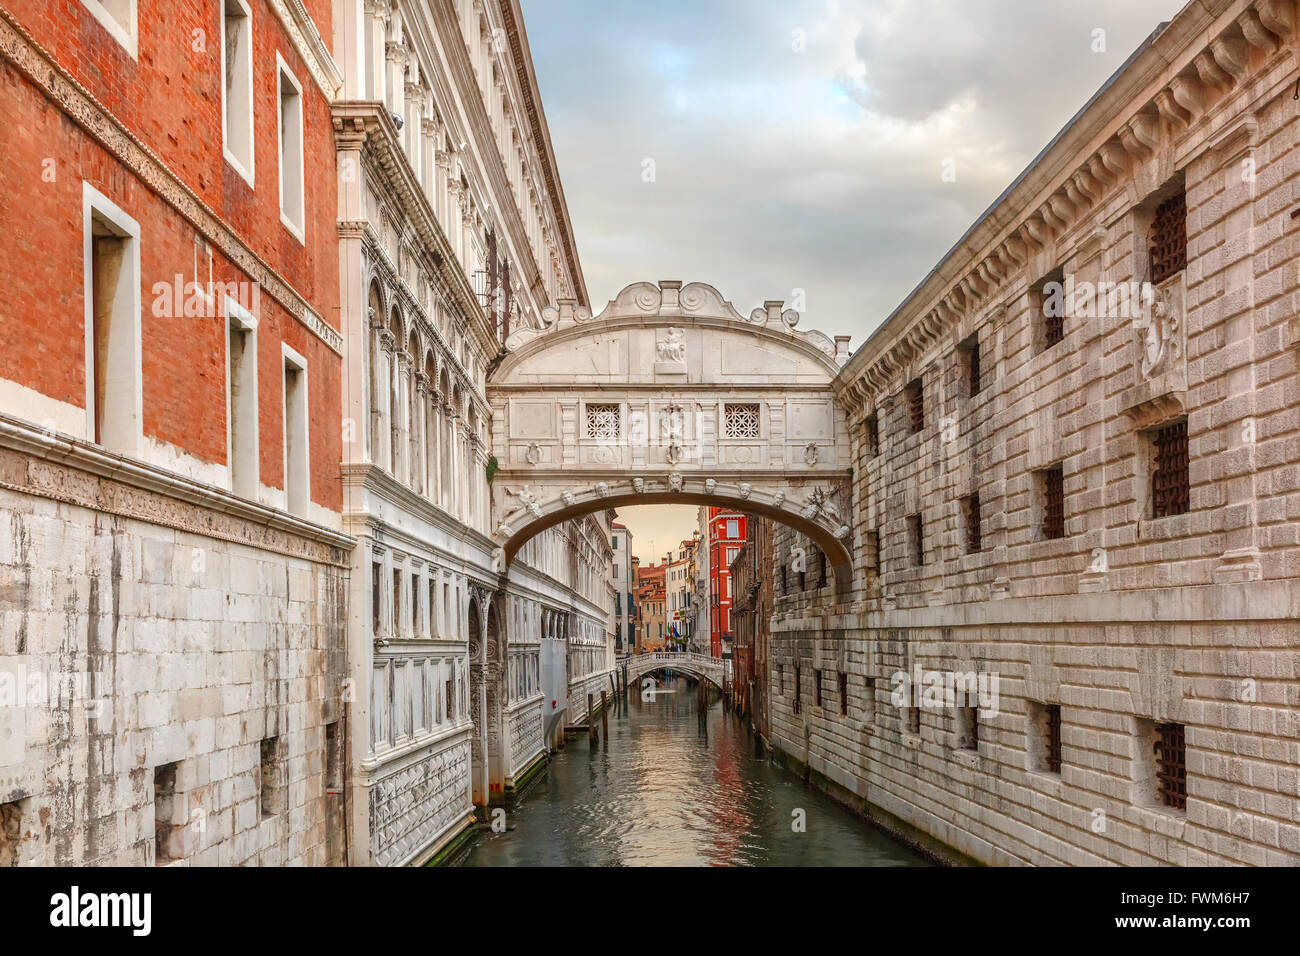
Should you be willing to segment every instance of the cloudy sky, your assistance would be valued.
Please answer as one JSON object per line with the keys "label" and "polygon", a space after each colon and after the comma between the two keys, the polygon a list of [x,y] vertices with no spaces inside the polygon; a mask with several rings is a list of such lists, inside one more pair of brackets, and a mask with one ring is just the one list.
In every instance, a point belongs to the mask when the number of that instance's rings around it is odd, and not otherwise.
{"label": "cloudy sky", "polygon": [[[804,326],[852,336],[854,348],[882,321],[1007,185],[1153,29],[1183,6],[1179,0],[753,0],[522,0],[531,47],[592,304],[597,311],[625,285],[638,280],[710,281],[745,314],[766,298],[806,298]],[[651,526],[634,535],[667,539],[671,533]]]}

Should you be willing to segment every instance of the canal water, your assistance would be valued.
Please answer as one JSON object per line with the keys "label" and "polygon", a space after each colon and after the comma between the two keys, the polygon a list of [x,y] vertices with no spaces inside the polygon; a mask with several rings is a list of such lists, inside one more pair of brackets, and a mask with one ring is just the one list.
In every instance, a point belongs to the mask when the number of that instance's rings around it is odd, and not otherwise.
{"label": "canal water", "polygon": [[754,755],[754,737],[716,701],[700,725],[695,685],[678,678],[648,702],[631,692],[627,712],[610,709],[608,748],[591,749],[585,735],[570,738],[538,782],[506,810],[505,833],[483,832],[459,862],[467,866],[765,866],[926,866],[926,862],[787,772]]}

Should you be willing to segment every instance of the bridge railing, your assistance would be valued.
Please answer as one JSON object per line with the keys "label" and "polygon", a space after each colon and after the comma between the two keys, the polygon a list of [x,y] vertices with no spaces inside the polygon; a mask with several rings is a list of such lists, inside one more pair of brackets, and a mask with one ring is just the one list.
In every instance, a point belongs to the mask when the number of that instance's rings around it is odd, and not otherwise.
{"label": "bridge railing", "polygon": [[683,665],[692,665],[698,668],[722,669],[724,662],[711,656],[693,652],[681,652],[655,651],[632,656],[626,659],[629,664],[651,663],[669,666],[674,664]]}

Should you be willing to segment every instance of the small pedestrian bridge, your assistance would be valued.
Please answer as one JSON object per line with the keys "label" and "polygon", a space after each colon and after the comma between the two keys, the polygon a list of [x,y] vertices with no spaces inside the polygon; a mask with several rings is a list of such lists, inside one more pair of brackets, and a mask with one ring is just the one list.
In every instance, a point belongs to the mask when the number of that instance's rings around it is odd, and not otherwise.
{"label": "small pedestrian bridge", "polygon": [[637,689],[641,677],[657,670],[668,670],[712,683],[721,691],[725,674],[725,662],[710,656],[692,652],[657,651],[631,656],[620,662],[620,666],[625,666],[628,684],[633,690]]}

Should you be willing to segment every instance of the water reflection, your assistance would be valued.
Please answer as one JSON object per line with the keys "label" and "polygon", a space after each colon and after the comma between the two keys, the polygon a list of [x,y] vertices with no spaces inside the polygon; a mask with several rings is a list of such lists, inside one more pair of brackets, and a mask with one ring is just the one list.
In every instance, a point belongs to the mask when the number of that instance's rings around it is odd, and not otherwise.
{"label": "water reflection", "polygon": [[[694,686],[679,679],[649,702],[632,695],[627,712],[610,714],[608,747],[591,750],[585,737],[572,738],[553,761],[547,775],[507,813],[508,832],[500,834],[485,833],[461,863],[470,866],[620,866],[624,865],[715,866],[787,865],[792,866],[926,866],[923,859],[881,834],[793,776],[754,756],[754,739],[716,703],[709,709],[706,722],[699,721]],[[791,828],[798,809],[803,811],[804,833]]]}

